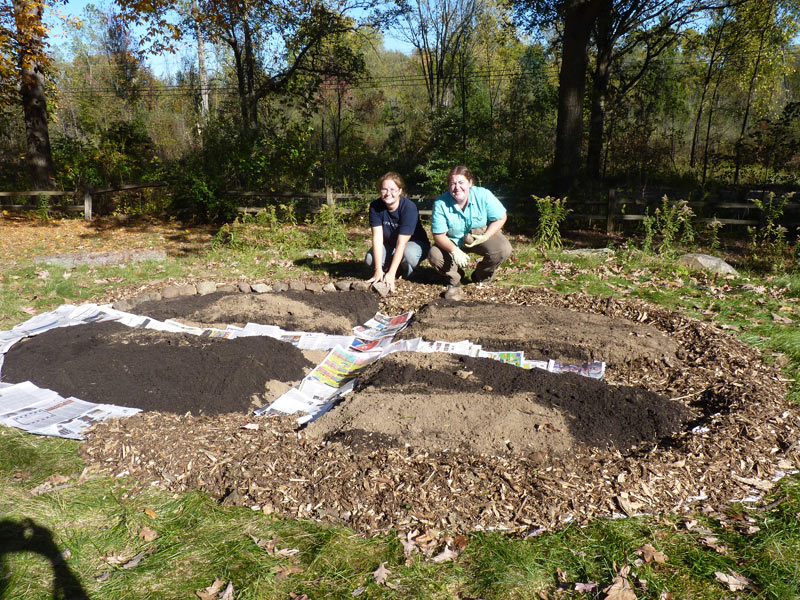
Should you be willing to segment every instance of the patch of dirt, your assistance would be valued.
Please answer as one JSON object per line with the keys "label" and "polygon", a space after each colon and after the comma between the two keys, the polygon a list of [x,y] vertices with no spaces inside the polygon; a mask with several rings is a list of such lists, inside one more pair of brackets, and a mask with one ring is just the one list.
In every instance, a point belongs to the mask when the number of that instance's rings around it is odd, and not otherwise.
{"label": "patch of dirt", "polygon": [[414,322],[403,332],[403,337],[423,337],[430,340],[458,341],[467,339],[491,351],[524,350],[526,359],[545,360],[550,359],[570,363],[580,363],[597,360],[619,367],[641,364],[653,367],[674,364],[677,347],[675,342],[652,326],[616,318],[557,307],[541,306],[534,307],[482,302],[458,302],[438,300],[424,306],[415,316]]}
{"label": "patch of dirt", "polygon": [[231,339],[215,338],[129,327],[112,321],[69,327],[56,328],[14,344],[6,354],[2,372],[2,381],[14,383],[30,380],[40,387],[56,391],[64,397],[73,396],[87,401],[182,414],[189,411],[195,414],[214,415],[231,412],[247,412],[272,401],[275,392],[299,382],[313,365],[292,345],[272,338],[257,336]]}
{"label": "patch of dirt", "polygon": [[281,293],[249,294],[228,294],[219,292],[206,295],[187,296],[155,302],[145,302],[137,305],[136,312],[160,320],[177,319],[184,323],[223,328],[226,324],[243,325],[249,322],[279,326],[286,331],[303,331],[345,335],[352,334],[352,328],[372,318],[379,309],[379,303],[374,293],[363,291],[355,291],[319,294],[289,290]]}
{"label": "patch of dirt", "polygon": [[370,438],[399,447],[408,444],[417,449],[434,452],[457,450],[468,453],[494,455],[544,453],[550,455],[564,455],[577,446],[617,448],[626,451],[643,442],[653,443],[680,430],[691,413],[683,405],[642,389],[628,386],[610,386],[603,382],[572,374],[555,374],[539,369],[528,370],[486,359],[442,354],[396,353],[373,364],[361,375],[355,393],[306,428],[306,436],[313,441],[340,441],[346,445],[371,450]]}
{"label": "patch of dirt", "polygon": [[[200,489],[226,503],[261,507],[265,512],[344,523],[366,534],[394,529],[424,531],[494,529],[523,532],[620,513],[626,514],[721,510],[729,501],[771,488],[773,477],[800,464],[798,407],[788,404],[780,371],[762,362],[759,352],[707,323],[642,302],[550,293],[542,290],[467,286],[464,305],[451,306],[436,300],[443,287],[403,282],[380,306],[387,315],[418,309],[421,316],[410,332],[428,339],[481,341],[490,351],[517,344],[532,358],[539,352],[561,352],[572,360],[593,357],[609,361],[606,381],[520,369],[492,361],[450,356],[397,354],[386,357],[362,375],[360,388],[310,428],[298,430],[293,417],[265,418],[242,411],[214,416],[153,411],[95,426],[80,450],[88,465],[177,491]],[[243,304],[226,315],[223,304],[204,314],[198,306],[184,311],[194,320],[242,315],[241,321],[273,322],[266,307],[247,308],[259,295],[230,296]],[[346,295],[301,293],[287,297],[306,305],[275,316],[287,320],[338,300]],[[180,373],[187,356],[167,366],[168,358],[142,351],[140,368]],[[43,371],[76,370],[67,351],[57,347],[44,361],[37,357]],[[282,345],[261,354],[266,363],[289,351]],[[117,383],[119,371],[132,366],[124,362],[104,375]],[[230,340],[200,340],[228,347]],[[224,367],[216,365],[207,369],[218,376]],[[89,345],[77,355],[89,356]]]}

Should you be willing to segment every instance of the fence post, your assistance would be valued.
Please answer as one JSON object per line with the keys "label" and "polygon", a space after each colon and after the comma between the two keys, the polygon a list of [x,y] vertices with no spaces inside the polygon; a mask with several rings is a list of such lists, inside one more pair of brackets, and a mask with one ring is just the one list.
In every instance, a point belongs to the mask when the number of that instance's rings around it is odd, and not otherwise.
{"label": "fence post", "polygon": [[92,220],[92,203],[91,186],[87,185],[84,190],[84,218],[87,222]]}
{"label": "fence post", "polygon": [[333,194],[332,187],[328,185],[326,185],[326,204],[331,207],[333,207],[335,202],[334,199]]}
{"label": "fence post", "polygon": [[607,218],[606,231],[607,235],[613,234],[615,230],[614,220],[617,210],[617,206],[615,188],[609,188],[607,195]]}

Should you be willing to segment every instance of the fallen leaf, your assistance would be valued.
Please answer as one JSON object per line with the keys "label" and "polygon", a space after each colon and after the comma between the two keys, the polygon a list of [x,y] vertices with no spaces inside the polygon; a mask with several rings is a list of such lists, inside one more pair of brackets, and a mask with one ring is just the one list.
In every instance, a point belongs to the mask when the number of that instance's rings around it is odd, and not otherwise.
{"label": "fallen leaf", "polygon": [[667,555],[657,550],[650,544],[647,544],[639,548],[637,552],[643,557],[645,563],[655,562],[659,564],[664,564],[668,559]]}
{"label": "fallen leaf", "polygon": [[102,560],[106,562],[111,565],[115,565],[122,564],[128,561],[129,559],[127,555],[117,553],[113,553],[113,554],[102,557]]}
{"label": "fallen leaf", "polygon": [[129,561],[120,567],[124,569],[129,569],[134,568],[139,565],[145,554],[144,550],[136,555]]}
{"label": "fallen leaf", "polygon": [[232,582],[228,582],[227,587],[219,598],[219,600],[234,600],[234,588]]}
{"label": "fallen leaf", "polygon": [[290,575],[303,572],[304,569],[302,567],[295,565],[288,565],[284,566],[279,566],[274,568],[275,575],[276,579],[282,580],[287,579]]}
{"label": "fallen leaf", "polygon": [[606,595],[606,600],[637,600],[637,597],[627,577],[630,571],[630,566],[625,566],[620,569],[610,586],[606,587],[603,591]]}
{"label": "fallen leaf", "polygon": [[386,567],[387,562],[382,562],[377,569],[373,572],[373,576],[376,582],[380,585],[386,585],[386,581],[389,575],[390,575],[390,571]]}
{"label": "fallen leaf", "polygon": [[34,315],[38,312],[33,308],[27,306],[23,306],[19,308],[20,311],[30,315]]}
{"label": "fallen leaf", "polygon": [[26,480],[30,479],[30,473],[26,471],[21,471],[14,474],[13,477],[16,480]]}
{"label": "fallen leaf", "polygon": [[159,537],[158,533],[154,530],[146,526],[144,526],[139,532],[138,537],[142,538],[144,541],[149,542],[153,541]]}
{"label": "fallen leaf", "polygon": [[706,536],[702,538],[701,537],[700,542],[707,547],[715,551],[720,554],[728,554],[728,548],[723,544],[719,544],[718,538],[711,536]]}
{"label": "fallen leaf", "polygon": [[717,571],[715,574],[717,580],[727,585],[730,591],[739,591],[749,587],[752,582],[747,578],[730,569],[728,574]]}
{"label": "fallen leaf", "polygon": [[405,556],[409,556],[414,553],[417,549],[416,545],[412,538],[417,532],[415,531],[413,532],[409,532],[405,537],[401,534],[398,534],[398,537],[403,547],[403,551]]}
{"label": "fallen leaf", "polygon": [[789,318],[785,317],[774,312],[771,312],[771,316],[773,321],[775,322],[782,323],[793,323],[793,320]]}
{"label": "fallen leaf", "polygon": [[196,590],[195,593],[201,600],[215,600],[219,592],[225,584],[224,580],[215,579],[212,585],[200,590]]}
{"label": "fallen leaf", "polygon": [[575,584],[575,591],[587,593],[594,593],[598,586],[597,582],[587,582],[585,583],[581,582]]}
{"label": "fallen leaf", "polygon": [[466,536],[461,534],[455,536],[453,540],[454,547],[456,551],[460,552],[464,550],[468,544],[468,540]]}
{"label": "fallen leaf", "polygon": [[449,561],[453,560],[458,557],[458,553],[449,548],[449,546],[445,546],[444,550],[430,560],[436,563]]}
{"label": "fallen leaf", "polygon": [[144,511],[145,514],[152,519],[154,519],[157,517],[157,513],[151,509],[147,507]]}

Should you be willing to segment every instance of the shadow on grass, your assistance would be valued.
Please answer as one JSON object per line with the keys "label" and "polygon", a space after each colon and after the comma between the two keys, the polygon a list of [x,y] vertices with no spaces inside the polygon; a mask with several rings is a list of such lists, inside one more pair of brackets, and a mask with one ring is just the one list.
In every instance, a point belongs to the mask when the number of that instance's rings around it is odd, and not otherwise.
{"label": "shadow on grass", "polygon": [[29,519],[18,521],[6,519],[0,521],[0,599],[9,597],[8,581],[5,575],[9,571],[4,565],[6,555],[12,553],[26,552],[39,554],[48,561],[53,571],[53,591],[52,598],[60,600],[65,599],[76,600],[89,598],[79,581],[66,564],[64,556],[55,543],[51,531]]}
{"label": "shadow on grass", "polygon": [[[317,273],[323,273],[334,279],[368,279],[372,274],[372,269],[362,261],[348,260],[334,262],[328,261],[322,261],[316,258],[311,257],[294,260],[294,264],[299,267],[304,267]],[[417,267],[409,280],[419,283],[432,284],[444,283],[443,277],[430,266],[425,265]]]}

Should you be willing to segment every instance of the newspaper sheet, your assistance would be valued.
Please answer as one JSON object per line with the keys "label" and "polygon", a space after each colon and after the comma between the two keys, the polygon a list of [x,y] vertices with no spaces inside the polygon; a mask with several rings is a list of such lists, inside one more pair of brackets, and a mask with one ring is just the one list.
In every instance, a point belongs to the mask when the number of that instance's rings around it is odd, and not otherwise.
{"label": "newspaper sheet", "polygon": [[92,425],[111,417],[126,417],[141,411],[139,409],[87,402],[73,397],[64,398],[52,390],[39,388],[29,381],[0,388],[0,424],[19,428],[32,433],[78,439],[83,439],[83,432]]}

